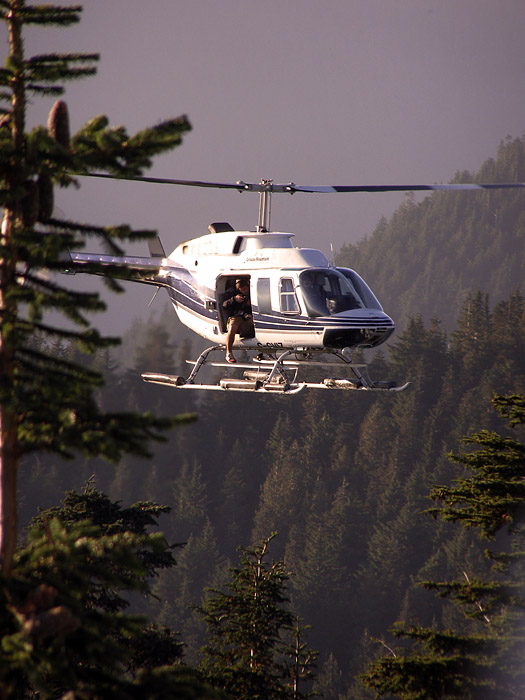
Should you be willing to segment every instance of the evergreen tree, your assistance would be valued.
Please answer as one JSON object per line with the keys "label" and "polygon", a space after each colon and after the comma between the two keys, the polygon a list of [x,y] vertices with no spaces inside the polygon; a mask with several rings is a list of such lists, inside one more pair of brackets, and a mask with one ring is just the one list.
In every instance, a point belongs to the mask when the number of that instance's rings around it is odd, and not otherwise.
{"label": "evergreen tree", "polygon": [[284,664],[292,698],[305,698],[316,694],[302,691],[304,684],[309,683],[316,678],[315,667],[319,654],[308,646],[307,636],[310,626],[303,626],[299,617],[296,616],[293,628],[289,632],[288,644],[283,648]]}
{"label": "evergreen tree", "polygon": [[[60,506],[55,506],[41,512],[33,520],[30,526],[44,530],[48,521],[58,519],[66,528],[76,523],[88,521],[108,535],[132,533],[146,536],[149,527],[157,527],[159,515],[170,513],[170,507],[143,501],[135,503],[126,508],[122,507],[119,501],[112,501],[94,486],[93,481],[89,480],[85,485],[81,493],[74,491],[67,492]],[[160,571],[174,567],[176,563],[170,546],[165,541],[163,550],[159,547],[157,552],[153,553],[147,549],[136,549],[136,555],[143,565],[145,572],[142,582],[146,583],[158,575]],[[123,597],[118,590],[110,587],[94,586],[91,594],[93,598],[84,602],[110,612],[118,612],[126,609],[129,605],[129,600]]]}
{"label": "evergreen tree", "polygon": [[[33,342],[36,336],[78,343],[83,351],[91,352],[112,344],[89,326],[88,314],[105,309],[98,295],[73,291],[53,274],[63,269],[70,249],[81,249],[87,236],[101,240],[112,252],[120,251],[119,241],[142,239],[153,234],[146,231],[133,231],[127,226],[99,227],[53,219],[53,187],[78,185],[75,175],[101,170],[116,176],[138,175],[151,164],[151,158],[180,144],[182,133],[190,128],[185,117],[169,120],[129,136],[124,127],[112,128],[105,116],[95,117],[71,137],[66,103],[58,100],[51,112],[47,128],[40,126],[27,133],[25,127],[26,106],[30,96],[60,96],[63,92],[62,83],[94,74],[97,55],[76,53],[64,54],[51,53],[27,58],[24,53],[23,30],[30,25],[66,27],[79,21],[81,6],[29,5],[23,0],[1,0],[0,19],[5,23],[10,41],[6,67],[0,70],[1,100],[4,105],[0,131],[0,204],[3,208],[0,247],[0,551],[2,571],[11,573],[17,530],[17,472],[21,456],[35,450],[48,450],[67,457],[79,451],[115,460],[124,452],[147,454],[148,441],[162,437],[159,431],[173,425],[173,420],[157,420],[148,415],[101,412],[95,400],[94,391],[101,383],[100,374],[38,347]],[[69,328],[49,320],[49,312],[60,312],[69,322]],[[111,289],[120,289],[115,281],[107,278]],[[95,263],[88,271],[101,271]]]}
{"label": "evergreen tree", "polygon": [[198,651],[204,642],[205,624],[195,608],[203,599],[205,589],[218,584],[226,575],[226,563],[220,554],[212,525],[207,519],[202,529],[196,530],[190,535],[177,558],[177,566],[160,577],[159,584],[154,587],[154,592],[162,606],[160,622],[178,630],[184,640],[184,656],[187,662],[193,665],[198,662]]}
{"label": "evergreen tree", "polygon": [[503,361],[511,362],[514,370],[519,370],[525,356],[525,300],[521,292],[517,290],[506,299],[495,306],[492,316],[493,345],[496,349],[497,354],[501,354]]}
{"label": "evergreen tree", "polygon": [[248,485],[246,476],[247,466],[246,452],[243,448],[239,440],[236,440],[224,466],[229,469],[225,474],[220,496],[219,520],[226,524],[223,536],[226,553],[230,557],[234,556],[233,547],[229,544],[242,542],[248,532],[252,517],[251,507],[251,490]]}
{"label": "evergreen tree", "polygon": [[200,532],[207,518],[208,501],[206,484],[203,477],[201,465],[194,459],[190,465],[187,461],[183,462],[180,472],[174,480],[171,489],[171,499],[173,506],[172,528],[179,538],[186,539],[193,533]]}
{"label": "evergreen tree", "polygon": [[336,658],[331,651],[323,665],[318,677],[315,682],[314,687],[315,693],[326,700],[339,700],[343,697],[344,687],[344,683],[341,670]]}
{"label": "evergreen tree", "polygon": [[[304,502],[308,495],[306,483],[310,479],[310,475],[305,474],[302,458],[302,449],[304,432],[301,427],[294,427],[289,413],[280,412],[265,443],[263,453],[265,457],[266,475],[261,487],[257,506],[253,519],[252,539],[257,542],[264,538],[265,533],[274,531],[279,532],[281,541],[274,544],[280,554],[284,552],[289,531],[297,526],[302,527],[304,515]],[[292,566],[296,565],[294,560]]]}
{"label": "evergreen tree", "polygon": [[[239,700],[269,700],[286,697],[302,697],[298,690],[292,690],[294,684],[283,656],[284,647],[283,634],[294,628],[294,617],[286,606],[285,588],[288,577],[282,561],[267,562],[269,544],[273,536],[250,549],[242,550],[240,566],[232,569],[227,592],[211,590],[210,595],[199,609],[208,627],[208,643],[203,647],[201,667],[207,680]],[[301,644],[300,655],[306,654]]]}
{"label": "evergreen tree", "polygon": [[38,698],[76,697],[86,699],[113,697],[125,699],[176,697],[183,699],[216,697],[212,690],[200,682],[195,672],[180,664],[181,649],[179,641],[170,630],[147,625],[143,617],[123,613],[131,593],[149,595],[149,579],[158,569],[174,563],[170,549],[161,533],[146,533],[146,529],[163,509],[152,504],[138,504],[126,509],[89,486],[83,494],[68,493],[63,506],[40,514],[31,528],[26,545],[15,552],[13,575],[3,579],[0,591],[0,687],[4,698]]}
{"label": "evergreen tree", "polygon": [[[304,546],[296,565],[296,572],[292,579],[294,606],[306,620],[312,623],[314,643],[320,648],[345,648],[351,645],[354,630],[349,630],[347,614],[356,593],[348,586],[349,580],[353,580],[362,553],[363,531],[360,508],[352,498],[348,483],[344,482],[332,497],[313,499],[311,510],[305,521]],[[321,506],[319,501],[324,502],[325,506]]]}
{"label": "evergreen tree", "polygon": [[474,295],[468,295],[458,321],[458,328],[451,336],[454,349],[460,353],[463,369],[469,379],[472,375],[479,377],[480,371],[486,366],[488,357],[493,351],[491,344],[492,334],[491,324],[492,320],[488,300],[488,294],[478,290]]}
{"label": "evergreen tree", "polygon": [[[395,635],[416,642],[415,651],[400,651],[373,663],[364,679],[365,683],[379,694],[407,699],[476,698],[486,700],[500,698],[522,698],[525,691],[525,602],[522,595],[523,576],[525,571],[524,539],[525,533],[525,446],[513,438],[488,431],[482,431],[465,438],[464,443],[478,447],[474,451],[452,456],[454,461],[469,468],[469,475],[455,480],[454,485],[434,487],[431,496],[441,504],[429,512],[444,521],[458,522],[467,528],[478,528],[482,537],[492,539],[505,531],[512,536],[510,543],[500,540],[497,551],[487,551],[486,556],[493,565],[491,575],[485,578],[470,576],[464,569],[461,579],[450,581],[430,581],[422,583],[426,588],[436,591],[440,597],[452,599],[464,614],[465,621],[460,629],[425,628],[415,625],[396,628]],[[508,415],[514,425],[525,423],[524,396],[495,397],[494,403],[500,412]]]}
{"label": "evergreen tree", "polygon": [[[261,489],[259,505],[254,517],[254,528],[252,534],[253,539],[262,538],[264,532],[273,527],[286,537],[289,529],[294,522],[303,522],[303,505],[307,491],[305,487],[305,476],[301,459],[301,446],[295,441],[288,445],[284,440],[279,442],[271,452],[274,456],[265,481]],[[280,550],[284,549],[283,543]]]}

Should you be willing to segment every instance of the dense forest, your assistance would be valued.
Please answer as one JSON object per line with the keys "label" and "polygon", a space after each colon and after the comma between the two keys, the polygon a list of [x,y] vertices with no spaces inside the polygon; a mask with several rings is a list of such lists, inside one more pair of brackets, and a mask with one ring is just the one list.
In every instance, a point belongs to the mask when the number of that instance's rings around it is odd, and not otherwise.
{"label": "dense forest", "polygon": [[[177,566],[162,571],[154,581],[155,600],[134,597],[134,609],[179,633],[188,664],[198,663],[207,628],[196,606],[204,604],[206,587],[221,588],[239,559],[238,549],[269,539],[270,556],[285,563],[290,606],[308,629],[308,645],[319,652],[314,689],[329,700],[373,697],[356,678],[389,643],[389,629],[395,622],[452,625],[455,611],[417,586],[420,579],[453,577],[466,570],[472,577],[486,571],[482,545],[474,534],[424,516],[431,487],[457,477],[459,467],[447,457],[463,436],[480,429],[509,430],[490,404],[493,394],[525,393],[525,300],[520,290],[525,226],[525,194],[517,192],[435,193],[418,204],[409,198],[389,221],[382,221],[368,240],[342,248],[337,262],[358,269],[402,327],[389,346],[370,357],[372,377],[411,381],[410,389],[399,394],[340,391],[311,392],[289,397],[178,391],[141,383],[141,371],[184,373],[185,360],[194,355],[200,341],[190,341],[168,309],[131,328],[120,351],[105,351],[92,358],[93,366],[104,371],[107,385],[99,393],[105,409],[152,411],[160,416],[197,412],[197,422],[176,429],[150,460],[126,456],[117,467],[92,459],[65,462],[43,455],[26,459],[21,470],[21,519],[26,525],[39,509],[58,505],[67,490],[80,490],[92,476],[97,489],[123,504],[149,500],[172,509],[160,516],[160,525],[169,543],[185,543],[175,551]],[[486,163],[473,178],[479,181],[525,179],[525,138],[502,142],[496,158]],[[76,348],[63,346],[52,350],[76,360]]]}

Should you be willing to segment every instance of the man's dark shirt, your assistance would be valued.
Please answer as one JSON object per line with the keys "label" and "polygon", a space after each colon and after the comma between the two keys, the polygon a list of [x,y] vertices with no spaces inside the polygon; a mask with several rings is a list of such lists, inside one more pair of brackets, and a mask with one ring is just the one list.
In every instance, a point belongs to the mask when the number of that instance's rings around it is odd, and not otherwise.
{"label": "man's dark shirt", "polygon": [[[231,297],[223,302],[223,306],[227,311],[229,316],[245,316],[245,314],[252,314],[252,309],[249,294],[243,294],[237,289],[235,289]],[[239,295],[243,297],[243,301],[239,302],[235,297],[239,296]]]}

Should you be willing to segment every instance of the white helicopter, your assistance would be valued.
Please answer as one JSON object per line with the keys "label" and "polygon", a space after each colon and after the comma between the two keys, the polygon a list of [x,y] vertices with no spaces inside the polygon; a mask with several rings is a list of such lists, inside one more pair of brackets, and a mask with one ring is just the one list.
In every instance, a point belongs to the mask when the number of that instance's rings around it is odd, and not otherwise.
{"label": "white helicopter", "polygon": [[[371,391],[403,391],[410,383],[399,385],[392,381],[372,381],[366,363],[352,361],[353,354],[362,349],[377,347],[388,339],[394,331],[394,322],[384,311],[367,283],[354,270],[334,267],[320,250],[294,247],[292,240],[294,233],[270,232],[271,194],[276,193],[384,192],[389,191],[467,190],[525,187],[525,183],[479,184],[340,186],[312,187],[274,184],[272,180],[262,180],[258,183],[227,183],[142,177],[128,179],[147,182],[259,192],[259,214],[255,231],[241,231],[224,222],[210,224],[208,234],[183,242],[167,256],[158,237],[149,242],[150,257],[117,256],[70,252],[69,273],[89,271],[89,264],[105,265],[126,270],[126,279],[132,271],[134,281],[165,288],[181,322],[214,344],[200,354],[187,377],[149,372],[141,374],[144,381],[177,388],[293,394],[305,389],[347,389]],[[241,283],[248,284],[251,309],[237,335],[228,337],[228,306],[223,303],[238,294]],[[204,365],[242,370],[242,376],[225,376],[214,384],[197,383],[198,374]],[[238,361],[228,353],[229,362],[210,359],[211,354],[227,350],[245,350],[245,360]],[[299,378],[299,372],[317,367],[329,376],[314,382]],[[90,175],[114,179],[110,174]]]}

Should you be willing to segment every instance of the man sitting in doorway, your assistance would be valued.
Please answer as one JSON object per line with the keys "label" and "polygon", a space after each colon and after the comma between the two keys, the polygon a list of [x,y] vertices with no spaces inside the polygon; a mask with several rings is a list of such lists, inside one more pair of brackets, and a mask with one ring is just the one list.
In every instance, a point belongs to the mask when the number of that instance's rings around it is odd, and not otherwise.
{"label": "man sitting in doorway", "polygon": [[222,303],[228,314],[226,346],[226,361],[234,364],[236,360],[232,352],[234,340],[237,333],[241,335],[252,336],[254,331],[249,284],[246,278],[240,278],[236,280],[235,288],[231,296]]}

